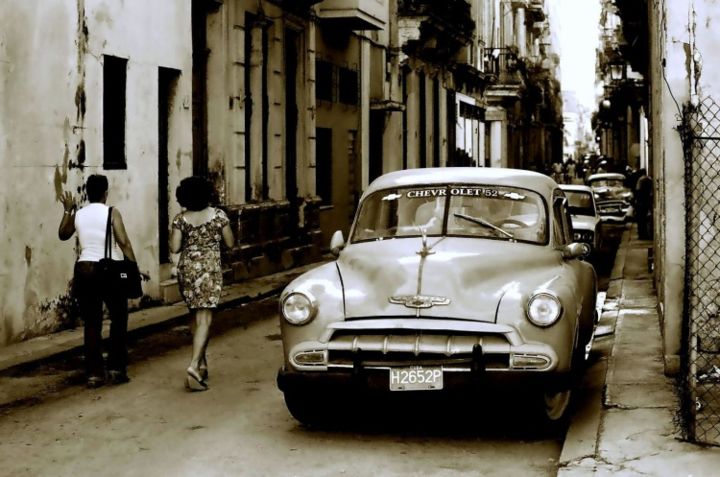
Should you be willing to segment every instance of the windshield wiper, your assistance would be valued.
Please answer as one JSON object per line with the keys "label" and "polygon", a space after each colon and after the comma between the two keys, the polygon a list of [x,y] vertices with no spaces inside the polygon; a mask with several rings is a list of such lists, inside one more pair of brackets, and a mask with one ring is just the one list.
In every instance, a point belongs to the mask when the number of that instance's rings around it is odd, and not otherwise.
{"label": "windshield wiper", "polygon": [[460,218],[470,221],[479,225],[485,226],[503,234],[509,238],[514,239],[514,235],[484,219],[479,217],[475,217],[468,215],[460,213],[453,213],[454,216]]}

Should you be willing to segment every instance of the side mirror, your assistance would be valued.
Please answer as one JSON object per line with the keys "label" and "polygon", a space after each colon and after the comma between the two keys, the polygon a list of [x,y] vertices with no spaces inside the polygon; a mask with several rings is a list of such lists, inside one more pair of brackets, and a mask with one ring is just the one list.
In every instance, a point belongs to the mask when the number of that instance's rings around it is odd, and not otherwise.
{"label": "side mirror", "polygon": [[331,238],[330,245],[330,251],[335,257],[339,256],[340,251],[344,248],[345,242],[343,234],[341,230],[336,230],[333,234]]}
{"label": "side mirror", "polygon": [[566,259],[572,259],[583,258],[589,255],[591,250],[589,245],[585,243],[575,242],[565,246],[561,249],[563,258]]}

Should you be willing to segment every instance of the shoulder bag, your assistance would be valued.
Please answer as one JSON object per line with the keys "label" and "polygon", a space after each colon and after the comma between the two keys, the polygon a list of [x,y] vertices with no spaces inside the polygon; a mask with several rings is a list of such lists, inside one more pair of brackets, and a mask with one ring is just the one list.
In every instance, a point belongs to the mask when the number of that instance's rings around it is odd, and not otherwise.
{"label": "shoulder bag", "polygon": [[103,280],[103,285],[113,290],[128,298],[137,298],[141,297],[143,293],[141,283],[141,279],[137,263],[129,260],[125,257],[120,261],[112,259],[112,212],[113,206],[108,209],[108,216],[106,228],[104,258],[99,261],[100,272]]}

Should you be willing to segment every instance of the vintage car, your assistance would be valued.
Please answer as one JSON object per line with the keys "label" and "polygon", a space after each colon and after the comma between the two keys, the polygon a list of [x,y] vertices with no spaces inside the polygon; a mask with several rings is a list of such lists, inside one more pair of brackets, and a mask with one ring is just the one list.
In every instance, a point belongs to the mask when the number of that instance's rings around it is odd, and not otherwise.
{"label": "vintage car", "polygon": [[597,211],[593,190],[590,187],[581,185],[560,185],[568,200],[568,205],[573,227],[573,241],[587,243],[591,248],[591,253],[596,252],[600,247],[602,239],[602,222]]}
{"label": "vintage car", "polygon": [[625,186],[625,175],[618,173],[600,173],[590,175],[587,180],[587,185],[593,189],[595,196],[598,211],[603,222],[608,222],[623,223],[630,218],[631,206],[633,198],[633,193]]}
{"label": "vintage car", "polygon": [[355,395],[359,391],[437,393],[440,389],[498,394],[517,386],[541,419],[552,425],[562,421],[568,408],[573,380],[584,367],[596,324],[596,276],[593,267],[582,259],[589,251],[587,245],[573,241],[567,198],[551,178],[535,172],[497,168],[452,167],[404,170],[385,174],[372,182],[362,196],[346,243],[340,230],[333,235],[330,245],[338,259],[313,269],[292,281],[281,293],[279,303],[284,361],[277,377],[291,415],[305,424],[321,423],[327,410],[343,402],[343,392]]}

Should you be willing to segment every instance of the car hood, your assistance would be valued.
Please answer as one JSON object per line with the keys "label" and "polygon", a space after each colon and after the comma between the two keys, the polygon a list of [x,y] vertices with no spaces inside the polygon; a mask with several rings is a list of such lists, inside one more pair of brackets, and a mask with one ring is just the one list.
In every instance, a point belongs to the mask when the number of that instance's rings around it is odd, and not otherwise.
{"label": "car hood", "polygon": [[[477,238],[429,237],[427,242],[432,252],[421,260],[422,239],[418,237],[386,240],[349,245],[341,254],[337,262],[344,290],[346,319],[390,316],[443,317],[488,322],[495,322],[501,302],[519,301],[530,292],[538,288],[547,287],[558,278],[562,261],[561,255],[545,246]],[[415,303],[410,299],[418,294],[419,286],[421,299]]]}
{"label": "car hood", "polygon": [[587,230],[594,231],[597,225],[601,218],[595,216],[581,215],[571,215],[573,229],[580,230]]}

